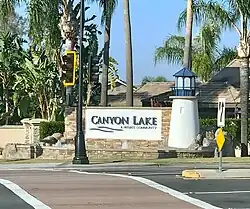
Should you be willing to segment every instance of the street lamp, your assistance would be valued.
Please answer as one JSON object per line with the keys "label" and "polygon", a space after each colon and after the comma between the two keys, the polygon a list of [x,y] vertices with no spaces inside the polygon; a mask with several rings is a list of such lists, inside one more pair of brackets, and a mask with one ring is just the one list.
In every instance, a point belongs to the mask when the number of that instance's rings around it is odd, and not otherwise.
{"label": "street lamp", "polygon": [[78,98],[78,104],[76,118],[77,130],[76,128],[75,147],[75,155],[72,162],[74,164],[89,164],[89,161],[87,155],[85,141],[85,137],[83,131],[82,115],[83,102],[83,98],[82,94],[83,90],[83,82],[82,84],[83,76],[83,33],[85,17],[84,0],[81,0],[80,11],[80,38],[79,36],[80,42],[80,50],[79,55],[80,53],[79,64],[79,76],[78,81],[79,79]]}

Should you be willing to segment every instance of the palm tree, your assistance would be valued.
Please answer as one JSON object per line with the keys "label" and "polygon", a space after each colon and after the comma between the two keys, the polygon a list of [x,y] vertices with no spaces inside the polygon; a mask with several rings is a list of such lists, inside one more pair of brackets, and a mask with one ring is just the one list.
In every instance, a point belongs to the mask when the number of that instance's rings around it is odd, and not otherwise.
{"label": "palm tree", "polygon": [[126,57],[126,80],[127,84],[126,101],[126,105],[129,106],[133,106],[133,62],[132,47],[131,32],[131,28],[130,13],[129,0],[123,0],[124,14],[124,23],[125,39]]}
{"label": "palm tree", "polygon": [[193,18],[193,14],[192,10],[193,0],[187,0],[187,7],[186,9],[187,13],[186,26],[186,36],[185,40],[184,57],[184,62],[183,60],[184,67],[185,67],[191,70],[192,64],[192,56],[191,52],[192,46],[192,36]]}
{"label": "palm tree", "polygon": [[92,2],[94,2],[95,1],[99,3],[100,8],[102,8],[103,12],[102,11],[101,25],[105,25],[104,34],[104,47],[103,60],[102,75],[101,102],[100,106],[107,106],[108,102],[108,79],[109,59],[110,42],[111,28],[111,24],[112,16],[116,7],[118,3],[118,0],[88,0]]}
{"label": "palm tree", "polygon": [[[51,61],[56,60],[61,79],[62,79],[62,67],[63,61],[62,57],[64,54],[65,50],[78,50],[78,39],[80,30],[79,25],[80,19],[79,15],[81,11],[80,10],[80,1],[72,0],[46,0],[42,1],[38,0],[30,0],[27,5],[28,9],[29,23],[29,32],[31,51],[34,52],[40,51],[44,49],[50,60]],[[21,0],[0,0],[1,9],[0,14],[0,21],[4,21],[8,24],[6,17],[12,17],[13,15],[15,6],[20,2],[26,2]],[[97,35],[96,24],[87,25],[88,22],[92,20],[97,16],[93,15],[92,17],[88,18],[84,18],[84,28],[86,31],[84,38],[85,38],[85,43],[90,43],[89,39],[95,39],[95,35]],[[86,46],[84,53],[85,59],[88,55],[90,46]],[[67,92],[71,95],[72,93],[72,89],[73,88],[69,87]],[[64,90],[63,85],[60,89]],[[85,11],[89,8],[86,6]],[[86,60],[83,61],[86,63]]]}
{"label": "palm tree", "polygon": [[[227,66],[229,63],[231,61],[237,57],[237,53],[236,49],[229,48],[223,47],[225,48],[221,49],[217,46],[219,46],[221,30],[216,24],[206,23],[201,27],[198,35],[192,39],[193,45],[191,48],[192,58],[192,69],[197,75],[201,81],[205,82],[209,80],[213,74],[215,72]],[[185,36],[172,35],[166,40],[163,46],[157,48],[155,52],[155,63],[165,61],[170,64],[175,64],[182,65],[184,61],[185,53]]]}
{"label": "palm tree", "polygon": [[[250,0],[227,0],[223,1],[223,4],[220,2],[212,0],[205,1],[203,0],[199,0],[194,4],[194,8],[196,19],[199,23],[208,21],[212,21],[217,23],[223,28],[227,28],[234,29],[238,33],[239,37],[239,42],[237,50],[239,59],[241,63],[240,72],[240,87],[241,95],[240,99],[241,115],[241,156],[248,156],[248,115],[249,93],[249,67],[250,47],[249,43],[250,37],[250,32],[248,28],[250,15]],[[183,15],[182,18],[179,22],[183,22]]]}

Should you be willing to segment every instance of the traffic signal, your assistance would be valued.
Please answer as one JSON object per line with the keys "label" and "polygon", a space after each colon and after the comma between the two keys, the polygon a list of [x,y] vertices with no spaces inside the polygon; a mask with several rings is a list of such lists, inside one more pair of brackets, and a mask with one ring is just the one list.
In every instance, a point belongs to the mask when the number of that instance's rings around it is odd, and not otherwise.
{"label": "traffic signal", "polygon": [[91,101],[91,105],[96,106],[98,106],[100,104],[101,96],[101,83],[97,83],[93,85],[92,86],[92,90]]}
{"label": "traffic signal", "polygon": [[95,57],[91,55],[89,55],[88,60],[88,71],[89,79],[89,83],[98,83],[99,81],[99,58],[95,56]]}
{"label": "traffic signal", "polygon": [[64,79],[63,83],[65,87],[72,86],[76,85],[75,84],[76,76],[75,77],[76,71],[76,51],[72,51],[68,50],[64,56],[62,57],[63,61],[63,66],[62,64],[63,70],[63,79]]}

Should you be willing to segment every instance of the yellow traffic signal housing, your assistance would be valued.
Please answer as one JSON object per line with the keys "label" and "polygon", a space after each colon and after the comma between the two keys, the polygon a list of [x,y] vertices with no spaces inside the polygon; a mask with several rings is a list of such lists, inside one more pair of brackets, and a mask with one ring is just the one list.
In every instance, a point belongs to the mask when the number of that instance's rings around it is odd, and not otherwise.
{"label": "yellow traffic signal housing", "polygon": [[76,75],[76,55],[76,51],[71,50],[67,50],[66,53],[67,54],[63,56],[63,61],[64,63],[63,68],[63,72],[64,78],[63,85],[66,87],[70,86],[74,86],[75,85]]}

